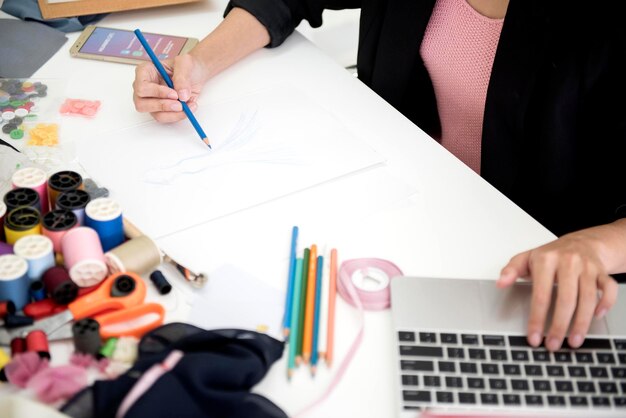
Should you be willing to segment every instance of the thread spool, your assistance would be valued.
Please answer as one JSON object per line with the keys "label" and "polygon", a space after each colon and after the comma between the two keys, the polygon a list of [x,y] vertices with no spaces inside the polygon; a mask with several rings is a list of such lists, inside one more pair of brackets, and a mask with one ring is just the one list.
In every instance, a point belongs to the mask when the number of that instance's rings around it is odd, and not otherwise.
{"label": "thread spool", "polygon": [[100,355],[107,358],[111,358],[112,357],[116,347],[117,342],[117,338],[114,337],[112,338],[107,339],[105,343],[99,351]]}
{"label": "thread spool", "polygon": [[117,202],[109,198],[102,197],[93,200],[88,203],[85,209],[85,225],[94,229],[99,236],[102,247],[105,252],[120,245],[124,240],[122,213],[121,209]]}
{"label": "thread spool", "polygon": [[6,240],[5,234],[4,231],[4,224],[5,216],[7,212],[7,208],[3,201],[0,201],[0,242],[2,242]]}
{"label": "thread spool", "polygon": [[13,246],[4,242],[1,242],[0,240],[0,255],[11,254],[13,254]]}
{"label": "thread spool", "polygon": [[72,211],[64,209],[57,209],[49,212],[43,217],[42,224],[42,234],[50,238],[53,244],[53,248],[55,252],[60,253],[62,252],[62,237],[71,229],[78,225],[78,220],[76,216]]}
{"label": "thread spool", "polygon": [[31,282],[29,289],[30,296],[33,301],[38,301],[42,300],[46,298],[46,294],[45,287],[43,281],[39,280],[38,280]]}
{"label": "thread spool", "polygon": [[41,204],[40,199],[38,194],[35,190],[27,188],[22,187],[20,188],[16,188],[7,192],[5,195],[3,200],[8,212],[10,212],[15,209],[22,206],[28,206],[36,209],[41,213]]}
{"label": "thread spool", "polygon": [[85,318],[74,323],[72,327],[73,338],[74,340],[75,351],[81,353],[90,354],[95,356],[98,354],[101,344],[101,340],[99,330],[100,326],[98,322],[91,318]]}
{"label": "thread spool", "polygon": [[84,225],[85,209],[90,200],[89,194],[83,190],[70,190],[59,195],[56,201],[56,209],[64,209],[72,211],[76,216],[79,226]]}
{"label": "thread spool", "polygon": [[12,182],[13,188],[26,187],[35,190],[39,196],[41,207],[41,213],[44,214],[48,212],[49,208],[47,185],[47,175],[43,170],[35,167],[27,167],[16,171],[12,177]]}
{"label": "thread spool", "polygon": [[0,318],[4,318],[8,315],[10,315],[14,314],[16,310],[15,308],[15,304],[10,300],[2,300],[4,301],[0,301]]}
{"label": "thread spool", "polygon": [[8,301],[9,300],[13,302],[17,311],[21,310],[29,301],[28,287],[30,283],[27,275],[28,267],[27,261],[17,255],[2,255],[0,258],[0,300]]}
{"label": "thread spool", "polygon": [[34,321],[32,317],[14,314],[8,314],[4,320],[4,326],[9,329],[28,326],[33,325]]}
{"label": "thread spool", "polygon": [[13,357],[18,354],[26,351],[26,339],[21,337],[17,337],[12,339],[10,343],[11,355]]}
{"label": "thread spool", "polygon": [[4,229],[7,243],[12,245],[15,244],[18,239],[24,236],[41,234],[41,217],[39,211],[31,207],[23,206],[24,207],[19,207],[9,212],[4,221]]}
{"label": "thread spool", "polygon": [[42,276],[44,272],[55,265],[55,260],[52,241],[48,237],[41,235],[30,235],[21,238],[16,242],[13,249],[15,254],[26,260],[28,264],[28,276],[31,281],[39,280]]}
{"label": "thread spool", "polygon": [[52,174],[48,180],[47,186],[49,199],[49,207],[52,209],[56,207],[56,200],[61,193],[72,190],[83,189],[83,183],[82,176],[77,172],[66,170],[67,171],[62,171]]}
{"label": "thread spool", "polygon": [[45,358],[50,359],[49,345],[47,337],[44,331],[40,330],[33,330],[27,334],[26,339],[26,351],[36,352],[41,358]]}
{"label": "thread spool", "polygon": [[347,260],[342,263],[339,272],[339,279],[337,283],[337,292],[350,304],[360,308],[360,304],[365,310],[382,310],[390,307],[390,280],[394,277],[402,275],[402,271],[394,264],[388,260],[373,258],[367,259],[359,259]]}
{"label": "thread spool", "polygon": [[97,233],[93,229],[86,227],[77,227],[67,232],[62,239],[62,247],[65,266],[69,273],[70,278],[80,287],[86,287],[95,285],[101,282],[107,276],[107,269],[101,244]]}
{"label": "thread spool", "polygon": [[55,302],[62,305],[66,305],[75,300],[78,294],[78,288],[77,284],[73,282],[67,270],[60,266],[54,266],[45,272],[42,278],[46,291]]}
{"label": "thread spool", "polygon": [[172,287],[167,280],[161,271],[157,270],[150,274],[150,279],[157,289],[161,295],[166,295],[171,291]]}
{"label": "thread spool", "polygon": [[141,236],[129,240],[105,253],[105,258],[111,274],[130,271],[142,275],[157,267],[162,261],[160,250],[152,240],[146,236]]}

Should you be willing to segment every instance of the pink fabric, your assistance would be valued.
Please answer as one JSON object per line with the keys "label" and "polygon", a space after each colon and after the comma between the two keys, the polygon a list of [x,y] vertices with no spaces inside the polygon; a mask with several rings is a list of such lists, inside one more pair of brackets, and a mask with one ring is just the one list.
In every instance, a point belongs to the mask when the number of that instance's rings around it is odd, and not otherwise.
{"label": "pink fabric", "polygon": [[33,390],[41,402],[51,404],[60,400],[64,400],[68,399],[82,389],[87,386],[87,374],[85,369],[74,365],[65,365],[63,366],[51,367],[41,371],[34,375],[29,381],[27,387]]}
{"label": "pink fabric", "polygon": [[499,40],[503,19],[491,19],[480,14],[469,5],[466,0],[437,0],[421,45],[420,53],[434,86],[438,110],[442,126],[441,144],[476,172],[480,174],[482,128],[486,95],[496,50]]}
{"label": "pink fabric", "polygon": [[9,364],[7,364],[4,369],[7,379],[12,384],[21,388],[25,388],[32,377],[39,372],[48,368],[49,367],[49,363],[48,359],[42,358],[35,352],[23,352],[15,355]]}

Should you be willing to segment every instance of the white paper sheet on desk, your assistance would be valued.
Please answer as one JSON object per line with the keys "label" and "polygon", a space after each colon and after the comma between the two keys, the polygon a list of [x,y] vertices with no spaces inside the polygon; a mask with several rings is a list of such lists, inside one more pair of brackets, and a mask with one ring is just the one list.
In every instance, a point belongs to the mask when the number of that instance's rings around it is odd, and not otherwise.
{"label": "white paper sheet on desk", "polygon": [[108,188],[121,205],[125,214],[145,233],[157,238],[302,190],[381,163],[383,159],[371,147],[357,138],[335,117],[303,92],[287,86],[269,88],[227,103],[204,105],[195,114],[214,147],[208,151],[187,119],[170,126],[154,122],[100,136],[80,138],[77,142],[79,161],[95,181]]}
{"label": "white paper sheet on desk", "polygon": [[193,301],[191,313],[187,322],[205,329],[236,328],[263,332],[277,339],[282,340],[282,320],[284,312],[284,295],[277,289],[270,286],[246,272],[231,265],[224,265],[211,273],[209,281],[197,294]]}

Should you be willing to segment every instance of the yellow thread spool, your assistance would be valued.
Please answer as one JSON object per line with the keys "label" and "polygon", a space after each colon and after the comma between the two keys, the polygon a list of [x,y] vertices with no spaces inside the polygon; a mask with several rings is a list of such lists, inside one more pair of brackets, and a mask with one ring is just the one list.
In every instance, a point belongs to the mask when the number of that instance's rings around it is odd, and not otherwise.
{"label": "yellow thread spool", "polygon": [[25,236],[32,235],[41,234],[41,216],[39,211],[34,208],[26,206],[21,206],[11,211],[6,218],[4,224],[5,237],[8,244],[14,245],[17,240]]}

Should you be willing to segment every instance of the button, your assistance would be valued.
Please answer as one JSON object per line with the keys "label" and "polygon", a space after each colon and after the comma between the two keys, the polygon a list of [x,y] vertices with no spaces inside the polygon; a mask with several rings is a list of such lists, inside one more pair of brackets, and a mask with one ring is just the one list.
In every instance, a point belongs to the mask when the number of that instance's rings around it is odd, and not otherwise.
{"label": "button", "polygon": [[17,140],[20,139],[22,139],[24,135],[24,131],[20,129],[15,129],[10,132],[10,137]]}
{"label": "button", "polygon": [[15,117],[15,113],[12,111],[4,111],[1,115],[2,119],[7,122],[13,120]]}

